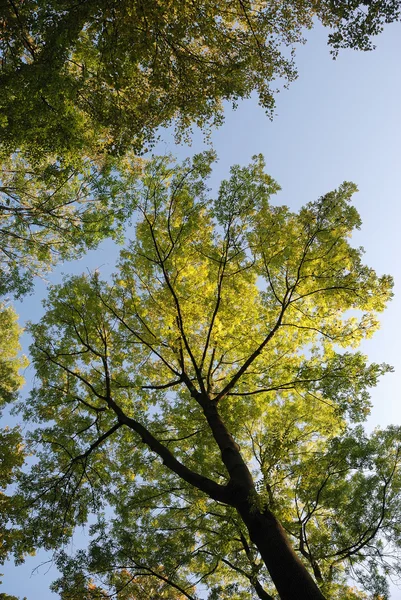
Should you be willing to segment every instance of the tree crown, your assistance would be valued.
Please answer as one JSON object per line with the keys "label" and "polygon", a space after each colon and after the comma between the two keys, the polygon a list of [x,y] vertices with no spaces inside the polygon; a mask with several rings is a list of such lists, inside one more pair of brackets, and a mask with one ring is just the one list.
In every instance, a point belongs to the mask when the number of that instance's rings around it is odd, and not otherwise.
{"label": "tree crown", "polygon": [[[42,322],[30,327],[35,341],[31,351],[39,380],[24,413],[42,424],[31,440],[44,446],[40,461],[22,485],[30,496],[40,492],[40,506],[30,526],[24,525],[37,542],[51,548],[106,503],[114,508],[116,518],[109,525],[101,518],[94,528],[90,554],[74,562],[59,556],[66,575],[60,590],[79,579],[87,589],[82,566],[100,572],[118,551],[119,558],[108,572],[108,583],[116,589],[127,583],[121,565],[134,577],[146,576],[166,581],[187,598],[195,598],[194,581],[208,581],[211,597],[229,597],[235,589],[247,599],[252,590],[271,589],[271,580],[235,508],[249,502],[253,511],[273,510],[294,541],[296,549],[331,598],[353,597],[344,580],[350,567],[373,559],[389,530],[399,486],[398,463],[399,430],[378,433],[370,440],[358,429],[348,430],[352,423],[363,421],[369,409],[369,389],[390,367],[371,363],[355,347],[378,328],[377,316],[391,297],[391,277],[379,277],[362,263],[362,250],[351,246],[349,238],[361,219],[350,201],[356,186],[346,183],[295,213],[269,201],[279,187],[264,171],[264,160],[258,155],[248,168],[234,167],[213,201],[205,185],[213,155],[208,152],[178,166],[165,158],[150,161],[136,187],[137,210],[135,239],[122,253],[119,268],[112,282],[102,282],[98,273],[72,278],[51,290]],[[356,507],[344,511],[351,493]],[[168,551],[161,539],[169,531]]]}

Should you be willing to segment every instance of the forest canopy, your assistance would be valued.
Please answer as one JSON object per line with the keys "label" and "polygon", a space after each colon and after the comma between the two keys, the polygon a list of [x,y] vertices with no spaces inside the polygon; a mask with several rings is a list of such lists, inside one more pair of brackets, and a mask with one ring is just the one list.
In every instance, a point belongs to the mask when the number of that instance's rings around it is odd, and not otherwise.
{"label": "forest canopy", "polygon": [[273,115],[275,89],[297,77],[294,51],[316,18],[329,28],[329,42],[334,53],[343,47],[370,49],[372,37],[381,31],[385,23],[399,19],[399,2],[385,0],[372,2],[294,2],[211,2],[139,1],[127,0],[115,2],[87,0],[83,2],[36,0],[6,0],[0,20],[0,264],[0,294],[24,295],[31,289],[34,276],[43,276],[57,261],[75,258],[96,247],[104,237],[116,236],[127,223],[134,207],[118,187],[119,156],[141,153],[154,143],[162,127],[174,125],[178,139],[190,138],[192,126],[198,126],[206,132],[222,122],[224,102],[234,104],[255,92],[269,115]]}
{"label": "forest canopy", "polygon": [[[235,165],[213,198],[206,185],[215,157],[211,150],[179,164],[172,157],[140,158],[157,140],[164,128],[172,127],[177,142],[190,139],[195,126],[207,135],[223,122],[224,108],[254,95],[269,117],[274,116],[276,92],[297,78],[296,49],[317,21],[327,27],[328,42],[334,59],[342,48],[372,50],[374,36],[400,17],[399,0],[214,1],[138,0],[5,0],[0,23],[0,297],[0,410],[16,404],[14,414],[27,428],[13,426],[0,430],[0,560],[13,553],[18,563],[39,547],[52,551],[61,575],[52,587],[62,600],[98,600],[117,596],[120,600],[255,600],[387,600],[389,578],[400,575],[400,426],[365,433],[364,424],[370,410],[370,390],[391,366],[369,362],[359,345],[379,328],[378,316],[392,297],[392,279],[369,268],[350,238],[362,222],[351,200],[357,186],[347,182],[295,212],[273,201],[279,186],[266,172],[261,154],[247,167]],[[41,321],[28,324],[35,381],[30,396],[17,404],[25,361],[18,341],[22,331],[9,297],[20,299],[32,291],[35,277],[44,277],[58,262],[80,258],[107,237],[119,242],[132,223],[135,238],[125,246],[113,277],[103,279],[100,270],[66,278],[60,285],[50,285]],[[87,546],[71,556],[65,547],[80,526],[86,533]]]}
{"label": "forest canopy", "polygon": [[7,153],[22,149],[31,157],[53,156],[64,161],[79,160],[79,155],[92,156],[107,153],[119,154],[132,147],[137,153],[152,143],[159,128],[174,123],[179,137],[186,136],[193,125],[203,128],[219,124],[223,116],[223,101],[234,103],[256,91],[261,104],[271,116],[274,109],[274,92],[280,81],[285,84],[293,80],[297,74],[293,51],[316,18],[330,28],[329,39],[333,52],[344,47],[367,49],[372,47],[371,38],[382,30],[384,24],[400,18],[399,0],[362,1],[303,0],[295,2],[237,0],[203,0],[199,2],[168,0],[134,0],[72,2],[68,0],[9,0],[4,3],[0,27],[1,145]]}

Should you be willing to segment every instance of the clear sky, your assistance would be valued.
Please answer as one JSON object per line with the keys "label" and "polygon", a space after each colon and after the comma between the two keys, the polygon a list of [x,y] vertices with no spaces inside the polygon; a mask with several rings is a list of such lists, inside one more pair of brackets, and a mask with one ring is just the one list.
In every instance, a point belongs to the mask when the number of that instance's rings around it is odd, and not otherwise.
{"label": "clear sky", "polygon": [[[219,157],[212,180],[214,186],[227,175],[231,164],[248,164],[252,155],[262,152],[265,156],[268,171],[281,185],[282,191],[276,198],[277,203],[286,204],[295,209],[333,189],[345,180],[355,181],[361,191],[353,198],[363,220],[362,230],[354,236],[354,244],[364,246],[366,263],[380,274],[389,273],[395,277],[395,298],[382,318],[382,329],[362,347],[372,361],[389,363],[395,366],[396,372],[386,376],[372,393],[373,409],[367,427],[385,426],[391,423],[401,424],[401,186],[401,23],[388,27],[378,39],[376,51],[368,53],[343,51],[336,61],[332,61],[326,42],[328,32],[319,27],[307,35],[309,42],[298,50],[297,60],[299,79],[277,97],[276,118],[270,122],[254,98],[242,102],[236,111],[227,108],[225,124],[213,133],[212,140]],[[9,564],[0,569],[5,573],[0,591],[34,600],[49,600],[57,597],[48,591],[49,582],[57,576],[55,570],[47,565],[31,572],[47,558],[42,553],[17,569]],[[78,272],[98,267],[107,275],[118,252],[110,242],[106,242],[99,249],[80,261],[59,267],[50,280],[58,281],[61,273]],[[170,152],[181,158],[203,150],[202,135],[195,133],[192,148],[174,146],[167,131],[157,149],[159,153]],[[45,295],[45,286],[39,282],[35,295],[18,304],[22,324],[28,318],[34,321],[41,315],[40,299]],[[391,600],[401,600],[401,590],[393,588]]]}

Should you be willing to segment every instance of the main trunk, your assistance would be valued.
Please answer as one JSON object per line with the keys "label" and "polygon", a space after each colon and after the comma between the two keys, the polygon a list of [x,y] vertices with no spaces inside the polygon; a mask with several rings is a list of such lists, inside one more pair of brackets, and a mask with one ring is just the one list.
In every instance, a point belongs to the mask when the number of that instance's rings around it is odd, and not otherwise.
{"label": "main trunk", "polygon": [[241,454],[238,446],[222,420],[216,404],[211,402],[206,398],[199,397],[199,402],[203,408],[208,423],[221,452],[222,459],[230,476],[230,481],[227,487],[228,495],[227,502],[237,508],[248,530],[251,539],[258,549],[273,581],[281,600],[326,600],[314,580],[296,554],[291,545],[284,530],[271,511],[266,509],[262,512],[255,507],[252,502],[252,496],[255,492],[252,476]]}
{"label": "main trunk", "polygon": [[324,596],[307,570],[295,553],[281,525],[270,511],[266,510],[262,513],[258,509],[251,507],[248,500],[237,507],[242,518],[248,530],[251,539],[258,549],[273,581],[281,600],[325,600]]}

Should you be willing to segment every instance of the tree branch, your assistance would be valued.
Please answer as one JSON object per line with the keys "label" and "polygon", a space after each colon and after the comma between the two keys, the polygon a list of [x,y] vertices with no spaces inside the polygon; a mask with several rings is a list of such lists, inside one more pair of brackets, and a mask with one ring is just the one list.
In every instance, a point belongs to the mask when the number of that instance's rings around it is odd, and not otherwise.
{"label": "tree branch", "polygon": [[108,401],[109,406],[116,414],[121,424],[124,424],[137,433],[140,437],[142,441],[146,445],[161,458],[163,462],[168,468],[182,479],[206,494],[213,499],[224,503],[228,503],[229,495],[226,486],[221,485],[210,479],[193,471],[178,461],[169,449],[163,444],[143,425],[134,419],[126,415],[113,399],[109,396]]}

